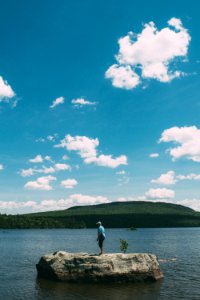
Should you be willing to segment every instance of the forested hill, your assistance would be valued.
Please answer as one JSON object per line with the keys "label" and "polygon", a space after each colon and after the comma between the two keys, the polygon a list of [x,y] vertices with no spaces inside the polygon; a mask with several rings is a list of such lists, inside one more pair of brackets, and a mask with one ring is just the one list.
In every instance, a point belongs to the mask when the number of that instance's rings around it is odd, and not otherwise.
{"label": "forested hill", "polygon": [[200,212],[197,212],[189,208],[184,206],[166,203],[160,203],[140,201],[134,201],[132,202],[115,202],[104,204],[85,206],[79,206],[60,211],[43,212],[23,215],[8,215],[4,214],[0,215],[0,228],[92,228],[96,227],[96,222],[100,220],[108,228],[128,228],[133,227],[137,228],[160,227],[200,227]]}
{"label": "forested hill", "polygon": [[159,214],[196,214],[200,216],[200,213],[196,212],[190,208],[181,205],[171,204],[171,203],[139,201],[131,201],[127,202],[114,202],[103,204],[83,206],[77,206],[64,210],[46,212],[31,214],[29,215],[46,216],[71,216],[94,215],[109,215],[118,214],[116,215],[125,214],[152,214],[150,215]]}
{"label": "forested hill", "polygon": [[115,202],[104,204],[85,206],[79,206],[60,211],[53,211],[27,215],[31,217],[40,217],[51,218],[63,224],[64,227],[84,227],[93,228],[98,220],[102,221],[106,227],[114,228],[125,227],[127,228],[132,227],[175,227],[196,226],[200,226],[200,212],[197,212],[189,208],[180,205],[165,203],[160,203],[141,201],[135,201],[131,202]]}

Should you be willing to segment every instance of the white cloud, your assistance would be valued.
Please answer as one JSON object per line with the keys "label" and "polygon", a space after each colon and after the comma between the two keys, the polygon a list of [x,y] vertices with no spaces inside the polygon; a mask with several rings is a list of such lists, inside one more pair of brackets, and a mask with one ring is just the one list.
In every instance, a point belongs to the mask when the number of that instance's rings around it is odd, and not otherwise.
{"label": "white cloud", "polygon": [[110,201],[106,198],[108,197],[100,196],[93,196],[78,194],[73,194],[68,197],[69,198],[64,199],[54,200],[55,199],[50,199],[44,200],[40,202],[32,201],[21,202],[13,201],[0,201],[0,206],[1,212],[7,212],[12,211],[15,213],[33,212],[40,211],[42,211],[63,210],[73,206],[82,205],[92,205],[104,203],[108,203]]}
{"label": "white cloud", "polygon": [[38,173],[42,173],[47,174],[54,173],[56,172],[55,168],[51,167],[53,166],[48,167],[42,166],[42,168],[40,169],[33,168],[23,169],[20,170],[19,173],[22,177],[29,177],[34,175]]}
{"label": "white cloud", "polygon": [[99,166],[109,167],[111,168],[115,168],[121,165],[126,165],[127,163],[127,158],[124,154],[116,158],[112,158],[112,155],[106,155],[102,154],[98,156],[96,148],[99,146],[99,141],[96,137],[96,139],[92,139],[85,136],[77,136],[73,137],[70,135],[66,135],[64,139],[57,145],[54,147],[60,147],[65,148],[70,151],[77,151],[81,158],[83,158],[84,162],[87,164],[94,163]]}
{"label": "white cloud", "polygon": [[34,163],[42,163],[43,161],[43,159],[41,155],[36,155],[36,157],[32,159],[29,159],[29,162]]}
{"label": "white cloud", "polygon": [[200,162],[200,128],[199,130],[196,126],[192,126],[186,127],[174,127],[164,130],[159,141],[160,142],[172,142],[179,145],[172,148],[168,149],[168,151],[174,161],[175,160],[181,158],[186,158],[193,161],[198,162]]}
{"label": "white cloud", "polygon": [[145,194],[146,198],[153,199],[167,199],[174,198],[175,196],[175,192],[173,190],[164,188],[157,188],[155,189],[149,189]]}
{"label": "white cloud", "polygon": [[81,107],[79,106],[94,106],[98,103],[86,100],[83,98],[76,98],[78,99],[73,99],[71,102],[73,105]]}
{"label": "white cloud", "polygon": [[41,163],[45,160],[49,162],[53,162],[52,158],[50,157],[52,156],[46,155],[45,157],[41,157],[43,156],[39,154],[40,155],[36,155],[36,157],[32,159],[29,159],[29,162],[32,163]]}
{"label": "white cloud", "polygon": [[50,107],[52,109],[56,107],[56,106],[64,103],[64,97],[58,97],[60,98],[56,98],[53,102]]}
{"label": "white cloud", "polygon": [[196,181],[200,180],[200,174],[196,174],[192,173],[191,174],[183,175],[178,175],[175,177],[179,180],[198,180]]}
{"label": "white cloud", "polygon": [[49,167],[47,167],[43,166],[42,169],[35,169],[36,174],[37,173],[41,173],[48,174],[55,173],[56,172],[55,168],[51,166]]}
{"label": "white cloud", "polygon": [[75,187],[78,183],[75,179],[69,179],[61,181],[61,184],[60,185],[65,188],[67,189],[71,189]]}
{"label": "white cloud", "polygon": [[152,153],[148,156],[151,158],[155,158],[159,157],[159,154],[157,153]]}
{"label": "white cloud", "polygon": [[34,175],[36,172],[36,170],[32,168],[27,168],[29,169],[23,169],[19,171],[19,174],[23,177],[28,177]]}
{"label": "white cloud", "polygon": [[161,174],[159,178],[155,179],[154,178],[151,182],[153,183],[167,185],[172,185],[176,183],[177,181],[175,177],[175,172],[173,171],[168,171],[167,173],[163,174]]}
{"label": "white cloud", "polygon": [[186,180],[193,180],[197,181],[200,180],[200,174],[191,173],[186,175],[178,174],[180,175],[175,175],[175,172],[173,171],[168,171],[167,173],[163,174],[161,174],[159,178],[151,180],[152,183],[160,184],[165,185],[172,185],[179,181]]}
{"label": "white cloud", "polygon": [[68,164],[62,163],[58,163],[54,165],[55,170],[58,171],[70,170],[71,168]]}
{"label": "white cloud", "polygon": [[87,158],[84,160],[86,164],[94,163],[99,166],[107,167],[112,168],[116,168],[121,165],[127,165],[127,157],[124,155],[122,155],[118,157],[114,158],[112,158],[112,155],[104,155],[102,154],[97,157],[93,157]]}
{"label": "white cloud", "polygon": [[65,137],[57,147],[63,147],[70,151],[77,151],[80,156],[85,160],[85,159],[89,159],[93,157],[95,158],[96,156],[96,148],[99,144],[99,140],[96,138],[97,139],[92,139],[85,136],[76,136],[74,137],[70,135],[66,135]]}
{"label": "white cloud", "polygon": [[4,168],[3,164],[0,164],[0,170],[1,172]]}
{"label": "white cloud", "polygon": [[7,82],[6,80],[5,82],[1,75],[0,78],[0,102],[9,102],[9,100],[15,96],[15,94],[11,87]]}
{"label": "white cloud", "polygon": [[15,209],[21,207],[21,205],[14,201],[0,201],[0,209],[3,210],[7,210],[5,211]]}
{"label": "white cloud", "polygon": [[[17,213],[33,212],[42,211],[63,210],[73,206],[82,205],[92,205],[104,203],[108,203],[109,201],[107,197],[101,196],[93,196],[78,194],[74,194],[65,199],[61,199],[57,200],[49,199],[38,202],[34,201],[19,202],[15,201],[0,201],[0,209],[2,213],[6,213],[11,212],[16,214]],[[195,210],[200,211],[200,199],[187,199],[174,202],[171,200],[158,199],[154,199],[154,201],[178,204],[189,207]],[[144,201],[147,199],[144,197],[121,197],[116,200],[120,202],[129,201]]]}
{"label": "white cloud", "polygon": [[138,34],[131,32],[118,40],[119,46],[119,52],[115,57],[118,63],[113,65],[106,71],[105,77],[111,79],[114,87],[129,89],[135,88],[143,79],[155,79],[161,82],[169,82],[175,78],[182,76],[183,72],[176,70],[175,71],[172,63],[179,58],[179,61],[184,61],[188,52],[188,48],[191,38],[187,30],[183,26],[181,20],[176,18],[171,18],[168,22],[168,26],[160,30],[158,30],[153,22],[150,22],[144,25],[142,32]]}
{"label": "white cloud", "polygon": [[108,197],[100,196],[93,196],[78,194],[74,194],[69,197],[69,198],[73,204],[74,205],[91,205],[104,203],[108,203],[110,201],[106,198]]}
{"label": "white cloud", "polygon": [[137,73],[132,70],[130,66],[120,66],[116,64],[114,64],[106,71],[105,76],[107,78],[112,80],[113,87],[114,86],[120,88],[124,88],[128,90],[131,89],[135,88],[140,82],[140,78],[137,74]]}
{"label": "white cloud", "polygon": [[185,200],[180,200],[175,203],[175,204],[179,204],[184,206],[192,208],[193,210],[200,211],[200,199],[183,199]]}
{"label": "white cloud", "polygon": [[[47,166],[42,166],[42,168],[35,168],[21,169],[18,173],[23,177],[28,177],[34,175],[38,173],[50,174],[53,173],[67,170],[71,170],[71,166],[67,164],[63,163],[57,163],[52,166],[46,167]],[[50,156],[46,156],[45,159],[48,161],[52,162],[51,158]],[[37,160],[36,158],[36,162],[38,162]],[[42,159],[43,161],[43,158]]]}
{"label": "white cloud", "polygon": [[47,191],[52,190],[52,185],[51,187],[50,182],[56,180],[56,177],[54,177],[50,175],[49,176],[45,176],[37,178],[35,181],[30,181],[26,183],[24,187],[27,189],[34,190],[43,190]]}

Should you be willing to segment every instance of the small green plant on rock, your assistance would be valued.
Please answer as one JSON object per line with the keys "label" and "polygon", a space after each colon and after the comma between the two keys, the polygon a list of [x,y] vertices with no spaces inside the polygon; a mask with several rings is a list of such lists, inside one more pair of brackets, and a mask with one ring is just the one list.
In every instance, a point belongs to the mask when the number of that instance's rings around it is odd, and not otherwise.
{"label": "small green plant on rock", "polygon": [[128,248],[128,242],[126,240],[120,239],[120,248],[121,252],[126,253]]}

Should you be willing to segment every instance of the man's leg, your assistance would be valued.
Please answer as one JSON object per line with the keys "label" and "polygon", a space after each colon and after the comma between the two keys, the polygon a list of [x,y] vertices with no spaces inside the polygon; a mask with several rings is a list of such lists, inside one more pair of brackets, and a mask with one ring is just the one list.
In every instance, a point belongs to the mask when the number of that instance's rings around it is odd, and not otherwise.
{"label": "man's leg", "polygon": [[100,251],[99,255],[102,255],[103,253],[103,243],[104,239],[100,239],[99,242],[99,247],[101,251]]}
{"label": "man's leg", "polygon": [[99,255],[102,255],[103,253],[103,240],[101,239],[99,239],[99,245],[100,251]]}

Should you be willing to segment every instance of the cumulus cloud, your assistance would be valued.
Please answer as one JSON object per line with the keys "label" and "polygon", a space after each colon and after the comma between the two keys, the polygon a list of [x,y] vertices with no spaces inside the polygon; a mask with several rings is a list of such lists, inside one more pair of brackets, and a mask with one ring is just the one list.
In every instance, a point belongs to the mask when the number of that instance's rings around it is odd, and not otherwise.
{"label": "cumulus cloud", "polygon": [[175,177],[175,172],[173,171],[168,171],[167,173],[163,174],[161,174],[159,178],[155,179],[154,178],[151,182],[153,183],[167,185],[174,185],[177,181]]}
{"label": "cumulus cloud", "polygon": [[70,165],[63,163],[56,163],[54,166],[55,170],[58,171],[70,170],[71,169]]}
{"label": "cumulus cloud", "polygon": [[[78,194],[74,194],[66,198],[57,200],[51,199],[43,200],[39,202],[33,201],[20,202],[14,201],[0,201],[0,209],[2,213],[18,213],[46,211],[59,210],[63,210],[73,206],[86,205],[92,205],[110,202],[107,197],[101,196],[93,196]],[[189,207],[197,211],[200,211],[200,199],[187,199],[181,200],[174,202],[168,199],[164,200],[165,199],[154,199],[155,202],[162,202],[178,204]],[[121,197],[117,199],[118,202],[135,201],[144,201],[147,199],[144,197],[136,197],[130,196],[132,197]]]}
{"label": "cumulus cloud", "polygon": [[53,102],[50,107],[52,109],[59,105],[64,103],[64,97],[58,97],[60,98],[56,98]]}
{"label": "cumulus cloud", "polygon": [[88,205],[92,205],[104,203],[108,203],[109,201],[107,197],[101,196],[94,196],[79,194],[73,194],[68,197],[69,198],[64,199],[54,200],[44,200],[34,208],[34,210],[41,211],[57,210],[66,209],[73,206]]}
{"label": "cumulus cloud", "polygon": [[113,86],[120,88],[131,89],[135,88],[140,82],[146,78],[149,79],[154,79],[163,82],[169,82],[175,78],[182,76],[183,72],[174,69],[173,62],[179,61],[184,61],[188,52],[188,48],[191,38],[187,30],[183,26],[181,20],[176,18],[171,18],[168,22],[169,25],[160,30],[157,29],[153,21],[144,25],[142,32],[138,34],[131,32],[118,40],[119,48],[119,52],[115,57],[118,63],[113,65],[105,72],[105,77],[111,79]]}
{"label": "cumulus cloud", "polygon": [[43,168],[33,168],[23,169],[19,171],[19,174],[23,177],[28,177],[34,175],[38,173],[50,174],[53,173],[67,170],[71,170],[71,166],[67,164],[63,163],[57,163],[52,166],[48,167],[44,166],[41,167]]}
{"label": "cumulus cloud", "polygon": [[46,174],[55,173],[56,170],[54,170],[56,169],[50,166],[50,167],[41,166],[43,167],[40,169],[35,168],[21,169],[19,172],[19,174],[23,177],[29,177],[34,175],[38,173],[42,173]]}
{"label": "cumulus cloud", "polygon": [[23,169],[19,171],[19,174],[23,177],[28,177],[34,175],[36,172],[36,170],[32,168],[27,168],[29,169]]}
{"label": "cumulus cloud", "polygon": [[113,158],[112,159],[112,155],[103,155],[103,154],[96,157],[92,157],[85,159],[85,163],[90,164],[90,163],[94,163],[99,166],[107,167],[112,168],[116,168],[121,165],[126,165],[127,163],[127,157],[124,155],[120,155],[119,157]]}
{"label": "cumulus cloud", "polygon": [[112,80],[113,87],[114,86],[120,88],[128,89],[132,89],[136,87],[140,82],[140,78],[135,71],[133,71],[129,65],[127,66],[122,66],[115,64],[114,64],[106,71],[105,76],[107,78]]}
{"label": "cumulus cloud", "polygon": [[97,148],[99,145],[99,141],[96,137],[96,139],[89,138],[85,136],[76,136],[74,137],[70,135],[66,135],[64,139],[59,142],[61,143],[57,145],[54,147],[58,147],[65,148],[70,151],[77,151],[81,158],[83,158],[84,163],[88,164],[93,163],[99,166],[109,167],[111,168],[115,168],[121,165],[127,165],[127,157],[124,155],[118,156],[120,157],[113,158],[112,155],[106,155],[102,154],[98,156],[96,147]]}
{"label": "cumulus cloud", "polygon": [[192,208],[193,210],[200,211],[200,199],[197,199],[193,198],[195,199],[186,199],[177,201],[175,204],[178,204]]}
{"label": "cumulus cloud", "polygon": [[168,149],[168,151],[174,161],[180,158],[185,158],[196,162],[200,162],[200,129],[199,129],[195,126],[186,126],[182,127],[172,127],[168,129],[164,130],[159,141],[160,142],[171,142],[177,145],[173,148]]}
{"label": "cumulus cloud", "polygon": [[183,174],[176,175],[174,171],[169,171],[167,173],[163,174],[162,174],[156,179],[151,180],[152,184],[153,183],[164,185],[174,185],[176,182],[184,180],[193,180],[197,181],[200,180],[200,174],[190,173],[191,174],[181,175]]}
{"label": "cumulus cloud", "polygon": [[92,205],[104,203],[108,203],[109,201],[107,197],[101,196],[94,196],[79,194],[73,194],[66,198],[57,200],[51,199],[43,200],[39,202],[33,201],[20,202],[14,201],[0,201],[0,206],[1,212],[7,213],[8,212],[12,211],[15,213],[33,212],[42,211],[63,210],[73,206],[88,205]]}
{"label": "cumulus cloud", "polygon": [[55,173],[56,172],[55,168],[51,166],[50,167],[46,167],[44,166],[40,169],[35,169],[35,173],[41,173],[48,174]]}
{"label": "cumulus cloud", "polygon": [[29,162],[32,163],[42,163],[43,161],[43,159],[41,155],[36,155],[36,157],[32,159],[29,159]]}
{"label": "cumulus cloud", "polygon": [[159,157],[159,154],[157,153],[152,153],[148,156],[151,158],[155,158]]}
{"label": "cumulus cloud", "polygon": [[98,102],[94,102],[86,100],[83,98],[76,98],[78,99],[74,99],[70,102],[75,106],[79,107],[86,106],[95,106],[97,103]]}
{"label": "cumulus cloud", "polygon": [[37,156],[31,159],[29,159],[29,162],[32,163],[40,163],[44,162],[44,160],[48,161],[49,162],[53,162],[52,158],[50,157],[52,156],[46,155],[45,157],[41,157],[43,156],[39,154],[40,155],[35,155]]}
{"label": "cumulus cloud", "polygon": [[78,183],[75,179],[69,179],[61,181],[60,185],[63,187],[67,189],[71,189],[75,187]]}
{"label": "cumulus cloud", "polygon": [[0,102],[9,102],[11,98],[12,98],[16,95],[15,94],[13,90],[9,84],[1,77],[3,76],[0,76]]}
{"label": "cumulus cloud", "polygon": [[73,204],[74,205],[91,205],[104,203],[108,203],[109,201],[107,197],[101,196],[92,196],[80,194],[74,194],[69,197],[69,198]]}
{"label": "cumulus cloud", "polygon": [[145,194],[146,198],[149,199],[167,199],[174,198],[175,196],[175,192],[173,190],[164,188],[157,188],[155,189],[149,189]]}
{"label": "cumulus cloud", "polygon": [[196,174],[192,173],[191,174],[183,175],[178,175],[175,177],[179,180],[198,180],[196,181],[200,180],[200,174]]}
{"label": "cumulus cloud", "polygon": [[4,168],[3,164],[0,164],[0,170],[1,172]]}
{"label": "cumulus cloud", "polygon": [[37,178],[35,181],[30,181],[26,183],[24,187],[27,189],[34,190],[43,190],[47,191],[52,190],[52,185],[51,187],[50,182],[56,180],[56,177],[54,177],[50,175],[49,176],[45,176]]}

